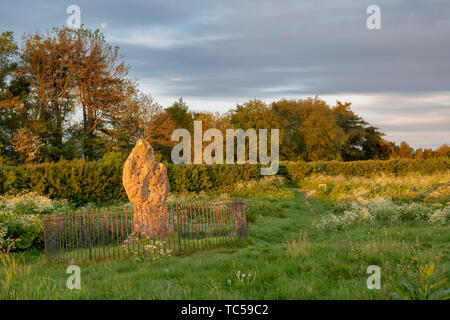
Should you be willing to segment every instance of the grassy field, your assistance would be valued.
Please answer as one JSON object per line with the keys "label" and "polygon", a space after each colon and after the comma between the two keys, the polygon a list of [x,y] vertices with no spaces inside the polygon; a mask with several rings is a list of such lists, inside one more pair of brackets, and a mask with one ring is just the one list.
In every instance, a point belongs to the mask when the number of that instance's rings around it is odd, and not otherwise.
{"label": "grassy field", "polygon": [[[406,222],[383,225],[361,224],[343,230],[323,232],[316,225],[322,215],[334,205],[321,196],[308,198],[313,211],[309,210],[304,193],[285,189],[286,197],[254,198],[255,200],[268,201],[280,208],[283,213],[276,216],[258,216],[255,223],[249,225],[249,239],[233,246],[215,250],[203,251],[181,256],[166,255],[155,258],[137,257],[101,263],[81,263],[81,290],[68,290],[65,283],[69,276],[66,272],[67,264],[48,265],[42,252],[28,250],[25,255],[15,254],[4,256],[0,273],[0,299],[7,299],[393,299],[392,293],[408,280],[415,289],[423,289],[426,284],[436,284],[450,276],[450,233],[447,225]],[[378,265],[381,270],[381,290],[368,290],[366,283],[368,276],[366,272],[369,265]],[[416,280],[415,275],[422,269],[433,264],[436,268],[429,279]],[[439,287],[448,289],[448,281]]]}
{"label": "grassy field", "polygon": [[90,248],[66,249],[61,252],[46,257],[49,265],[54,264],[69,262],[76,264],[83,261],[100,262],[106,260],[110,260],[134,257],[147,256],[153,260],[158,259],[165,255],[185,255],[193,253],[197,251],[234,246],[239,240],[235,237],[230,237],[210,236],[197,239],[192,239],[180,237],[174,235],[168,240],[163,238],[151,239],[138,239],[128,244],[117,245],[116,243],[112,243],[108,246],[94,246]]}

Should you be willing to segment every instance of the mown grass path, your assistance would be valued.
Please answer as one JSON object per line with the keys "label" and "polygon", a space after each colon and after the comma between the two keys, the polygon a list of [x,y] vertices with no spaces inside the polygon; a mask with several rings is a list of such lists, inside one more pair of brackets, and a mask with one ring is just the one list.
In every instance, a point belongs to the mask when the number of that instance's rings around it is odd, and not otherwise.
{"label": "mown grass path", "polygon": [[310,197],[317,191],[315,190],[307,190],[303,189],[293,188],[292,190],[304,193],[305,198],[305,202],[308,207],[311,214],[314,215],[314,210],[311,204],[308,199]]}

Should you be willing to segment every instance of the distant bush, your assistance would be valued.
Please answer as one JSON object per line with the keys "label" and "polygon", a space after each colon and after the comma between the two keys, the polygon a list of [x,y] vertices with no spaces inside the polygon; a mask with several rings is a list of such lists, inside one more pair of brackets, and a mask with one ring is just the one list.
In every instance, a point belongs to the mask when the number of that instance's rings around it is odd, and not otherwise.
{"label": "distant bush", "polygon": [[338,175],[347,176],[372,176],[381,174],[381,173],[400,176],[410,173],[427,174],[427,175],[450,170],[450,157],[441,157],[439,158],[425,160],[407,159],[376,160],[356,161],[347,162],[339,161],[295,162],[287,162],[283,163],[283,171],[286,176],[293,181],[298,182],[309,176],[318,174],[334,176]]}

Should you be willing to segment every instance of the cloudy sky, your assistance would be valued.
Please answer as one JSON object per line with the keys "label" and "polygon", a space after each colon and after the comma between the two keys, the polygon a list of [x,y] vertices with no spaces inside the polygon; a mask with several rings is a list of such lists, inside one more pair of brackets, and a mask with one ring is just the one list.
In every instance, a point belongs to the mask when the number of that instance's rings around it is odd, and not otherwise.
{"label": "cloudy sky", "polygon": [[[268,102],[283,98],[302,98],[318,95],[332,105],[338,100],[353,102],[352,109],[388,134],[387,138],[398,143],[404,139],[415,147],[436,147],[444,143],[450,143],[450,1],[446,0],[270,0],[136,0],[118,1],[96,0],[83,1],[47,0],[38,1],[2,0],[0,6],[0,31],[13,30],[19,38],[25,33],[46,30],[52,27],[65,25],[68,17],[66,10],[69,5],[78,5],[81,9],[81,22],[91,28],[100,28],[112,43],[119,46],[131,68],[131,76],[139,81],[142,91],[149,93],[164,107],[183,96],[192,110],[226,111],[238,104],[256,97]],[[377,4],[381,9],[381,30],[369,30],[366,25],[368,5]]]}

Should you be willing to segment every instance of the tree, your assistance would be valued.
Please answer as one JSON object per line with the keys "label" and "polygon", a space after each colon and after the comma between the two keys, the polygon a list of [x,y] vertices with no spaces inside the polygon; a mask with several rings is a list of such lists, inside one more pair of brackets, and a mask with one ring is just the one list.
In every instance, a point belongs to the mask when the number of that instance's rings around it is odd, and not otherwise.
{"label": "tree", "polygon": [[128,73],[128,68],[122,60],[118,47],[113,47],[107,43],[103,35],[99,30],[93,31],[82,28],[76,30],[72,30],[74,38],[74,60],[73,84],[77,102],[81,106],[83,135],[82,146],[84,156],[90,158],[97,158],[102,154],[101,139],[98,134],[104,130],[108,122],[106,118],[109,109],[116,105],[120,105],[125,106],[122,103],[125,98],[124,93],[124,85],[128,84],[126,77]]}
{"label": "tree", "polygon": [[[342,156],[343,160],[359,160],[364,159],[365,156],[364,143],[368,144],[367,140],[372,138],[365,135],[370,135],[371,130],[366,131],[365,129],[368,123],[358,116],[350,109],[351,103],[342,103],[337,100],[337,105],[332,108],[333,112],[335,113],[337,121],[337,125],[343,129],[347,137],[346,142],[342,147]],[[372,146],[377,143],[373,143],[369,144]]]}
{"label": "tree", "polygon": [[348,161],[374,159],[388,159],[391,155],[391,154],[388,142],[383,139],[384,133],[377,128],[370,125],[350,109],[351,103],[342,103],[338,100],[336,106],[332,108],[337,118],[337,123],[344,131],[347,137],[346,143],[342,146],[342,159]]}
{"label": "tree", "polygon": [[450,146],[447,145],[449,144],[444,144],[435,150],[435,153],[436,157],[450,157]]}
{"label": "tree", "polygon": [[302,126],[299,130],[303,137],[304,145],[304,158],[309,161],[326,160],[341,160],[341,149],[346,140],[346,137],[344,132],[337,124],[336,120],[332,114],[330,109],[323,105],[318,105],[311,109],[307,117],[303,122]]}
{"label": "tree", "polygon": [[72,84],[73,84],[73,71],[75,70],[74,47],[72,31],[66,28],[60,29],[55,28],[45,36],[38,33],[25,36],[24,45],[21,56],[21,65],[19,69],[19,75],[27,79],[30,84],[30,105],[32,106],[31,125],[34,131],[48,144],[47,153],[51,160],[57,160],[63,156],[63,149],[64,123],[68,120],[68,116],[74,111]]}
{"label": "tree", "polygon": [[235,108],[230,111],[230,119],[231,123],[235,128],[239,128],[245,130],[250,128],[257,129],[268,129],[277,128],[278,123],[277,122],[273,112],[270,107],[266,105],[263,101],[254,99],[240,105],[238,104]]}
{"label": "tree", "polygon": [[409,144],[404,141],[400,144],[399,154],[401,158],[408,158],[408,159],[412,157],[413,148],[410,147]]}
{"label": "tree", "polygon": [[422,148],[418,148],[420,149],[417,149],[414,155],[414,159],[423,159],[424,157],[424,153]]}
{"label": "tree", "polygon": [[193,115],[189,112],[188,107],[184,100],[181,97],[179,100],[174,102],[170,107],[166,108],[167,113],[174,122],[178,128],[182,128],[187,130],[191,133],[193,133]]}
{"label": "tree", "polygon": [[11,161],[16,157],[12,143],[13,138],[17,133],[20,128],[26,125],[27,115],[28,110],[25,101],[28,94],[29,86],[26,80],[15,76],[20,56],[17,44],[11,31],[6,31],[0,34],[0,157],[4,156]]}
{"label": "tree", "polygon": [[7,87],[8,82],[8,78],[12,71],[14,71],[17,66],[16,58],[18,53],[18,47],[14,40],[13,31],[5,31],[0,34],[0,89],[3,90]]}
{"label": "tree", "polygon": [[431,159],[433,156],[433,150],[430,148],[426,148],[425,150],[424,148],[423,157],[425,159]]}
{"label": "tree", "polygon": [[[298,158],[311,161],[314,160],[341,159],[341,155],[342,149],[347,140],[347,136],[345,132],[339,125],[338,120],[338,112],[334,112],[325,102],[317,97],[304,99],[294,100],[289,100],[283,99],[279,101],[272,103],[271,107],[278,122],[280,130],[280,153],[284,158],[293,160]],[[346,111],[347,104],[342,112]]]}
{"label": "tree", "polygon": [[[241,129],[245,131],[249,129],[268,129],[267,146],[269,151],[271,148],[271,144],[270,129],[278,129],[278,123],[276,118],[272,109],[260,100],[254,99],[237,106],[229,112],[230,122],[231,126],[236,129]],[[250,154],[250,140],[246,147],[246,157],[248,158]],[[260,154],[257,145],[253,145],[252,153]]]}
{"label": "tree", "polygon": [[[218,129],[224,134],[225,134],[225,129],[230,128],[228,118],[226,114],[224,115],[219,114],[221,113],[215,112],[216,113],[208,112],[194,112],[192,113],[193,117],[193,121],[202,121],[202,125],[203,131],[213,128],[217,128]],[[227,122],[228,126],[225,124]]]}
{"label": "tree", "polygon": [[139,138],[144,138],[152,123],[157,115],[162,112],[162,108],[154,101],[151,95],[144,94],[137,89],[135,83],[130,81],[123,87],[124,93],[123,92],[124,99],[120,103],[112,105],[104,111],[103,115],[104,119],[104,125],[98,129],[104,136],[106,151],[119,151],[127,155],[132,149]]}
{"label": "tree", "polygon": [[[140,137],[147,139],[161,155],[162,159],[169,160],[171,148],[177,143],[171,140],[171,133],[178,128],[185,128],[192,134],[195,120],[203,121],[203,130],[218,128],[226,137],[226,129],[279,129],[281,159],[328,160],[337,159],[350,160],[373,159],[387,159],[391,157],[412,157],[413,149],[405,142],[398,146],[384,139],[384,133],[369,124],[351,110],[351,103],[338,101],[333,108],[317,97],[304,99],[280,100],[268,105],[257,98],[238,105],[227,113],[191,112],[182,97],[164,110],[150,96],[138,91],[136,83],[128,79],[128,68],[119,52],[119,48],[110,45],[99,30],[92,31],[83,27],[78,29],[55,28],[45,34],[38,33],[26,35],[20,48],[15,42],[11,31],[0,33],[0,161],[13,164],[19,161],[34,162],[84,157],[92,159],[100,158],[105,152],[116,151],[127,154]],[[414,154],[415,158],[427,159],[436,156],[449,156],[449,148],[446,143],[434,151],[418,149]],[[75,114],[81,114],[81,120],[71,118]]]}
{"label": "tree", "polygon": [[158,113],[152,118],[151,123],[147,127],[144,133],[144,137],[146,141],[150,142],[155,152],[160,155],[160,160],[167,161],[171,161],[171,150],[177,143],[176,141],[172,141],[171,138],[172,132],[178,128],[177,123],[172,119],[167,110],[165,110]]}
{"label": "tree", "polygon": [[369,126],[364,129],[364,140],[362,144],[363,157],[358,160],[380,159],[385,160],[390,158],[396,151],[395,145],[394,145],[383,139],[384,133],[379,131],[377,127]]}
{"label": "tree", "polygon": [[302,142],[303,138],[300,133],[300,128],[304,119],[303,110],[305,108],[305,104],[309,104],[311,102],[307,100],[293,100],[282,99],[271,104],[271,107],[277,120],[280,132],[279,134],[280,138],[280,157],[283,159],[295,160],[302,151]]}

